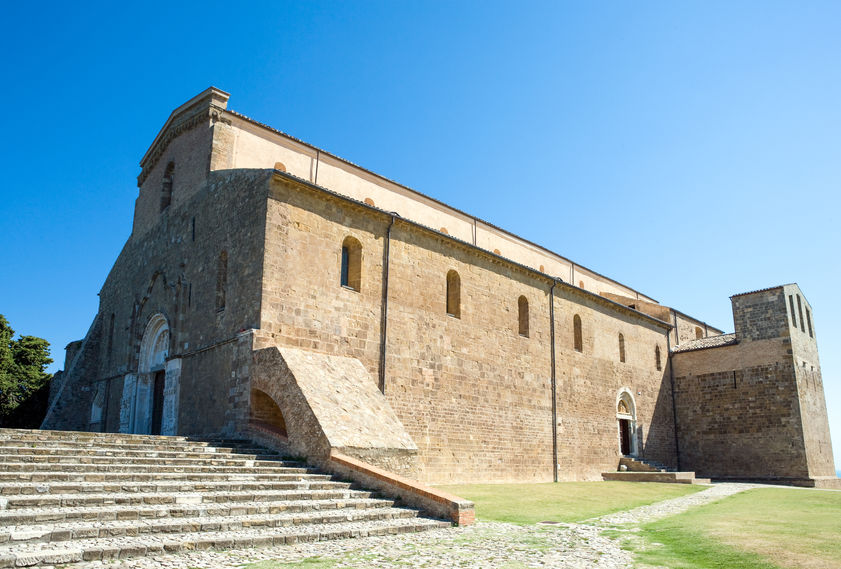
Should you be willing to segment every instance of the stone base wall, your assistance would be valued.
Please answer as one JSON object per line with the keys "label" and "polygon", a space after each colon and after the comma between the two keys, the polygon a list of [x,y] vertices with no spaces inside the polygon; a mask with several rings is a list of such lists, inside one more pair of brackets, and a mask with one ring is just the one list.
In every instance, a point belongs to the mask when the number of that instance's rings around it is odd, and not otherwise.
{"label": "stone base wall", "polygon": [[[676,355],[678,373],[675,379],[681,470],[694,470],[699,476],[760,479],[780,478],[801,479],[810,478],[805,453],[797,386],[793,366],[785,361],[784,351],[780,342],[777,361],[730,370],[712,371],[730,362],[739,360],[738,353],[744,350],[742,344]],[[685,373],[687,358],[693,359],[693,373]]]}

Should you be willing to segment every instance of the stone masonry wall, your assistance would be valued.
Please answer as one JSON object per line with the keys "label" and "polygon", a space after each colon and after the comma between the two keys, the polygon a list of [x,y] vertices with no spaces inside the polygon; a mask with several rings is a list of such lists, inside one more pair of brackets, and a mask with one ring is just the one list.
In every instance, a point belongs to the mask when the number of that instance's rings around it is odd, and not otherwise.
{"label": "stone masonry wall", "polygon": [[[651,325],[645,325],[632,316],[619,314],[590,298],[583,298],[573,289],[556,291],[556,351],[558,395],[558,426],[560,478],[578,480],[600,479],[600,472],[616,470],[618,466],[619,432],[616,414],[620,390],[624,389],[632,395],[636,407],[638,456],[676,466],[673,412],[667,363],[665,330]],[[582,320],[583,352],[574,350],[573,319],[576,313]],[[619,361],[618,333],[624,335],[626,358],[624,363]],[[656,369],[655,346],[661,347],[661,371]]]}
{"label": "stone masonry wall", "polygon": [[[800,426],[801,418],[793,366],[783,360],[736,369],[700,372],[704,369],[715,369],[716,352],[741,350],[740,345],[703,350],[710,363],[693,373],[683,374],[685,361],[676,365],[675,391],[677,410],[681,470],[694,470],[699,476],[729,478],[779,478],[802,479],[808,478],[802,432]],[[676,359],[685,360],[684,354],[675,354]]]}
{"label": "stone masonry wall", "polygon": [[816,477],[834,476],[832,454],[814,330],[801,322],[801,313],[812,315],[797,285],[787,285],[732,297],[737,344],[673,354],[681,467],[695,470],[702,476],[744,478],[787,479],[800,483]]}
{"label": "stone masonry wall", "polygon": [[[549,282],[544,278],[436,234],[398,221],[393,228],[389,269],[388,335],[385,394],[419,449],[420,479],[433,482],[460,481],[551,480],[553,475],[550,370]],[[274,344],[359,358],[374,379],[379,373],[383,243],[390,217],[277,177],[268,206],[261,331]],[[556,313],[560,475],[562,479],[596,479],[603,470],[616,470],[619,456],[619,436],[616,409],[618,392],[623,386],[635,394],[641,439],[640,451],[667,463],[675,463],[670,394],[668,388],[665,328],[610,302],[564,285],[556,287]],[[359,292],[339,286],[341,244],[349,234],[362,244],[362,282]],[[461,278],[461,318],[446,314],[446,274],[455,269]],[[584,324],[584,356],[573,351],[572,315],[579,312]],[[529,337],[520,336],[518,328],[518,299],[522,294],[529,302]],[[625,334],[626,363],[618,363],[618,333]],[[654,350],[660,344],[662,370],[656,370]]]}
{"label": "stone masonry wall", "polygon": [[[233,429],[236,422],[231,416],[230,390],[237,377],[236,339],[239,331],[256,327],[259,319],[263,232],[268,174],[264,172],[230,171],[213,173],[205,185],[178,206],[173,193],[173,205],[157,216],[157,226],[142,234],[133,234],[124,247],[100,292],[100,308],[103,350],[88,380],[105,380],[111,383],[105,420],[108,430],[116,430],[115,417],[119,417],[120,394],[125,374],[137,371],[140,344],[148,319],[157,312],[165,315],[170,329],[169,358],[181,358],[179,433],[214,433]],[[225,308],[217,310],[217,282],[220,252],[224,249],[228,253]]]}
{"label": "stone masonry wall", "polygon": [[139,236],[157,227],[161,216],[160,208],[164,174],[170,161],[175,165],[170,208],[184,206],[194,193],[204,186],[209,174],[211,141],[213,137],[213,123],[208,119],[182,133],[171,141],[162,155],[139,188],[139,193],[135,203],[133,234]]}
{"label": "stone masonry wall", "polygon": [[796,370],[799,398],[803,420],[803,434],[810,477],[835,477],[835,470],[817,342],[816,322],[810,305],[796,284],[783,286],[782,293],[791,344],[791,354]]}
{"label": "stone masonry wall", "polygon": [[770,290],[757,292],[752,294],[738,295],[732,298],[736,337],[741,341],[750,341],[785,337],[789,336],[789,324],[785,302],[785,296],[782,288],[778,287]]}
{"label": "stone masonry wall", "polygon": [[102,348],[101,338],[102,334],[102,319],[95,318],[85,338],[77,348],[81,353],[76,353],[66,364],[67,369],[63,372],[59,381],[55,381],[51,384],[50,402],[47,413],[41,427],[45,429],[85,430],[88,428],[93,393],[91,377],[95,374],[97,361],[100,356]]}

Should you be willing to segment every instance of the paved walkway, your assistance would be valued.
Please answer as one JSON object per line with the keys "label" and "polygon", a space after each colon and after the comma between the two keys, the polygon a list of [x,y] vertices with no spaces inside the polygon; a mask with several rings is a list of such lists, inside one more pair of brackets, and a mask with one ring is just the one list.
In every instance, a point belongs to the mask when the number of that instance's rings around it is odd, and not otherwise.
{"label": "paved walkway", "polygon": [[200,551],[150,558],[141,558],[120,563],[98,562],[77,566],[86,569],[104,568],[115,569],[237,569],[246,564],[266,560],[297,564],[305,559],[310,561],[300,566],[314,569],[365,568],[375,567],[388,569],[451,568],[511,569],[540,568],[577,569],[623,569],[633,566],[631,553],[620,548],[620,539],[604,534],[605,530],[619,525],[644,523],[680,513],[692,507],[709,503],[756,486],[748,484],[716,484],[704,491],[574,524],[540,524],[529,526],[492,522],[479,522],[470,527],[441,529],[420,533],[337,541],[316,542],[259,549],[224,551]]}

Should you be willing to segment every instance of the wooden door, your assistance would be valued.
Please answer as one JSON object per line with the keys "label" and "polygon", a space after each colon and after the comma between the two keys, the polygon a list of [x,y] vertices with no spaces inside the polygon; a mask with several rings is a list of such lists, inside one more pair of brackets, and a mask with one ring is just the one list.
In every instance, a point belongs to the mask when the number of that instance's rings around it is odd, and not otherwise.
{"label": "wooden door", "polygon": [[165,371],[157,371],[154,376],[153,399],[153,406],[151,430],[151,434],[160,436],[162,427],[163,403],[164,397]]}
{"label": "wooden door", "polygon": [[630,455],[631,453],[630,425],[630,421],[626,419],[619,419],[619,423],[621,446],[621,453],[624,455]]}

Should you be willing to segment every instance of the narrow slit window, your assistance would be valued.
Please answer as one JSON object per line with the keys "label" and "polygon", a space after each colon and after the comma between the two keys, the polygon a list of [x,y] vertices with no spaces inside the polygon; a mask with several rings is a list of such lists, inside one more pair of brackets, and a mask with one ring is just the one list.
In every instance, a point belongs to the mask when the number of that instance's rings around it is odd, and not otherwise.
{"label": "narrow slit window", "polygon": [[576,314],[573,319],[574,345],[575,351],[582,352],[583,350],[582,325],[580,316]]}
{"label": "narrow slit window", "polygon": [[454,270],[450,270],[447,274],[446,281],[446,310],[448,315],[458,318],[460,318],[460,278],[458,273]]}
{"label": "narrow slit window", "polygon": [[361,285],[362,246],[358,240],[348,235],[343,242],[341,252],[341,273],[340,282],[342,286],[349,288],[355,291],[361,291]]}
{"label": "narrow slit window", "polygon": [[626,361],[625,346],[625,340],[623,334],[620,333],[618,336],[619,356],[619,361],[623,363]]}
{"label": "narrow slit window", "polygon": [[791,313],[792,324],[794,328],[797,328],[797,323],[793,295],[789,295],[789,297]]}
{"label": "narrow slit window", "polygon": [[168,208],[171,203],[174,180],[174,174],[175,166],[174,162],[170,162],[167,166],[164,173],[162,181],[160,203],[160,212],[162,212]]}
{"label": "narrow slit window", "polygon": [[811,318],[810,311],[807,307],[806,310],[806,315],[808,332],[810,337],[814,337],[813,335]]}
{"label": "narrow slit window", "polygon": [[798,315],[799,315],[801,331],[805,333],[805,326],[802,307],[800,295],[796,295],[797,299]]}
{"label": "narrow slit window", "polygon": [[525,296],[520,296],[518,300],[518,325],[519,335],[525,337],[529,337],[529,308],[528,301]]}
{"label": "narrow slit window", "polygon": [[661,355],[661,354],[659,346],[658,344],[656,347],[655,345],[655,362],[657,372],[662,370]]}
{"label": "narrow slit window", "polygon": [[219,256],[217,274],[216,301],[216,310],[223,310],[226,306],[226,293],[227,285],[228,263],[228,255],[226,251],[222,251]]}
{"label": "narrow slit window", "polygon": [[111,312],[110,319],[108,338],[108,343],[107,360],[110,362],[113,350],[113,346],[115,323],[115,314]]}

